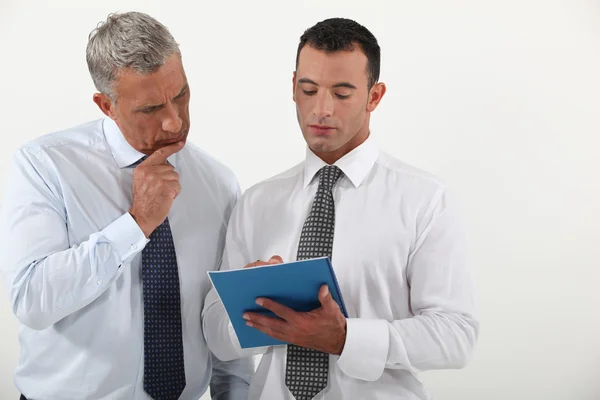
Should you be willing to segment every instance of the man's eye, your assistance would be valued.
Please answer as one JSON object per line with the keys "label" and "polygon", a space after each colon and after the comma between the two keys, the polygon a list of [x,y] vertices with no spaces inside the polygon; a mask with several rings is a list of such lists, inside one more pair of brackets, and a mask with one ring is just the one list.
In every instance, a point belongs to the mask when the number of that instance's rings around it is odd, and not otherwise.
{"label": "man's eye", "polygon": [[336,97],[340,99],[346,99],[350,97],[350,95],[348,95],[336,94]]}
{"label": "man's eye", "polygon": [[314,95],[317,92],[315,91],[311,91],[303,90],[304,94],[310,96]]}

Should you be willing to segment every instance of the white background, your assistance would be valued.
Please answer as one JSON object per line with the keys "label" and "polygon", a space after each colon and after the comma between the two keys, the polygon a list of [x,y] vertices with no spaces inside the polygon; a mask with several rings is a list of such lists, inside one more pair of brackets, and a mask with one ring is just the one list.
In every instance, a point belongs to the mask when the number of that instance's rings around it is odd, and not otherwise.
{"label": "white background", "polygon": [[[10,158],[18,145],[44,133],[61,129],[101,116],[92,101],[93,86],[84,60],[87,35],[110,11],[145,10],[167,25],[181,45],[192,92],[192,140],[235,170],[243,189],[302,160],[305,146],[296,122],[290,87],[297,43],[302,31],[325,17],[342,16],[353,18],[367,26],[378,38],[382,47],[382,78],[389,90],[372,118],[372,133],[381,147],[398,158],[439,175],[459,192],[467,213],[477,271],[482,329],[474,358],[465,370],[429,372],[421,375],[437,400],[584,400],[600,399],[600,176],[600,2],[596,1],[338,1],[220,1],[216,2],[106,0],[99,2],[72,0],[38,1],[0,0],[0,108],[2,143],[0,150],[0,188],[4,185]],[[0,399],[18,399],[11,378],[18,359],[17,323],[9,308],[7,293],[0,291]]]}

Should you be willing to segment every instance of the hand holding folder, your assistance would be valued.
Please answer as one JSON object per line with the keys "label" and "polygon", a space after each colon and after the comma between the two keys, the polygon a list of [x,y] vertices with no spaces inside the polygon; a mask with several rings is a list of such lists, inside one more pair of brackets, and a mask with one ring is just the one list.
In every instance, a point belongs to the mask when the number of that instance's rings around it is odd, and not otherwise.
{"label": "hand holding folder", "polygon": [[256,304],[256,298],[267,298],[299,312],[309,312],[321,306],[318,296],[319,288],[326,283],[334,301],[338,304],[343,315],[348,316],[332,265],[328,257],[313,259],[227,271],[209,271],[208,275],[227,312],[242,348],[247,348],[288,344],[288,342],[281,341],[271,337],[247,325],[242,316],[245,312],[255,312],[274,317],[272,312],[261,307]]}

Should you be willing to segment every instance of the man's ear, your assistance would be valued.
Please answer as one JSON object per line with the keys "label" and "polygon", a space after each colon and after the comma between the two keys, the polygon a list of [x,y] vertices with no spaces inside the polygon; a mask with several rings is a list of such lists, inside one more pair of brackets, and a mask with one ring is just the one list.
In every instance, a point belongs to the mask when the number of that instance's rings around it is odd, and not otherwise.
{"label": "man's ear", "polygon": [[102,112],[109,117],[114,120],[116,119],[116,116],[114,108],[114,104],[107,95],[100,93],[95,93],[93,96],[93,100]]}
{"label": "man's ear", "polygon": [[296,71],[293,72],[293,77],[292,81],[293,85],[293,101],[296,102],[295,94],[296,92]]}
{"label": "man's ear", "polygon": [[369,96],[369,100],[367,104],[367,112],[373,112],[380,102],[386,92],[386,88],[385,83],[381,82],[376,84],[371,88]]}

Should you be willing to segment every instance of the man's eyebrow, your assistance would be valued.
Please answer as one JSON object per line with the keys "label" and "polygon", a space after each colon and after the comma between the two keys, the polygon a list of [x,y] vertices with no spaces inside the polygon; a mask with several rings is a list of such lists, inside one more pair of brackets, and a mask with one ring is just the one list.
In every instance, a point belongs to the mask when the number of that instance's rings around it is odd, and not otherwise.
{"label": "man's eyebrow", "polygon": [[[356,86],[348,82],[340,82],[332,86],[333,88],[337,88],[342,87],[352,89],[356,89]],[[298,83],[304,83],[311,84],[316,86],[320,86],[317,83],[308,78],[300,78],[299,80],[298,78]]]}
{"label": "man's eyebrow", "polygon": [[308,78],[300,78],[298,81],[298,83],[306,83],[311,84],[316,86],[320,86],[317,83]]}
{"label": "man's eyebrow", "polygon": [[341,82],[334,85],[333,86],[334,88],[343,87],[351,89],[356,89],[356,86],[348,82]]}
{"label": "man's eyebrow", "polygon": [[165,105],[163,104],[158,104],[154,105],[146,105],[138,107],[134,109],[134,112],[148,112],[156,110],[161,108]]}
{"label": "man's eyebrow", "polygon": [[173,99],[176,99],[183,96],[188,88],[189,87],[188,83],[186,83],[180,92],[180,93],[176,95]]}
{"label": "man's eyebrow", "polygon": [[[148,112],[156,110],[161,108],[164,106],[164,102],[163,104],[149,105],[142,106],[135,109],[133,110],[136,112]],[[172,99],[174,100],[179,98],[183,96],[188,88],[190,86],[186,83],[180,92]]]}

